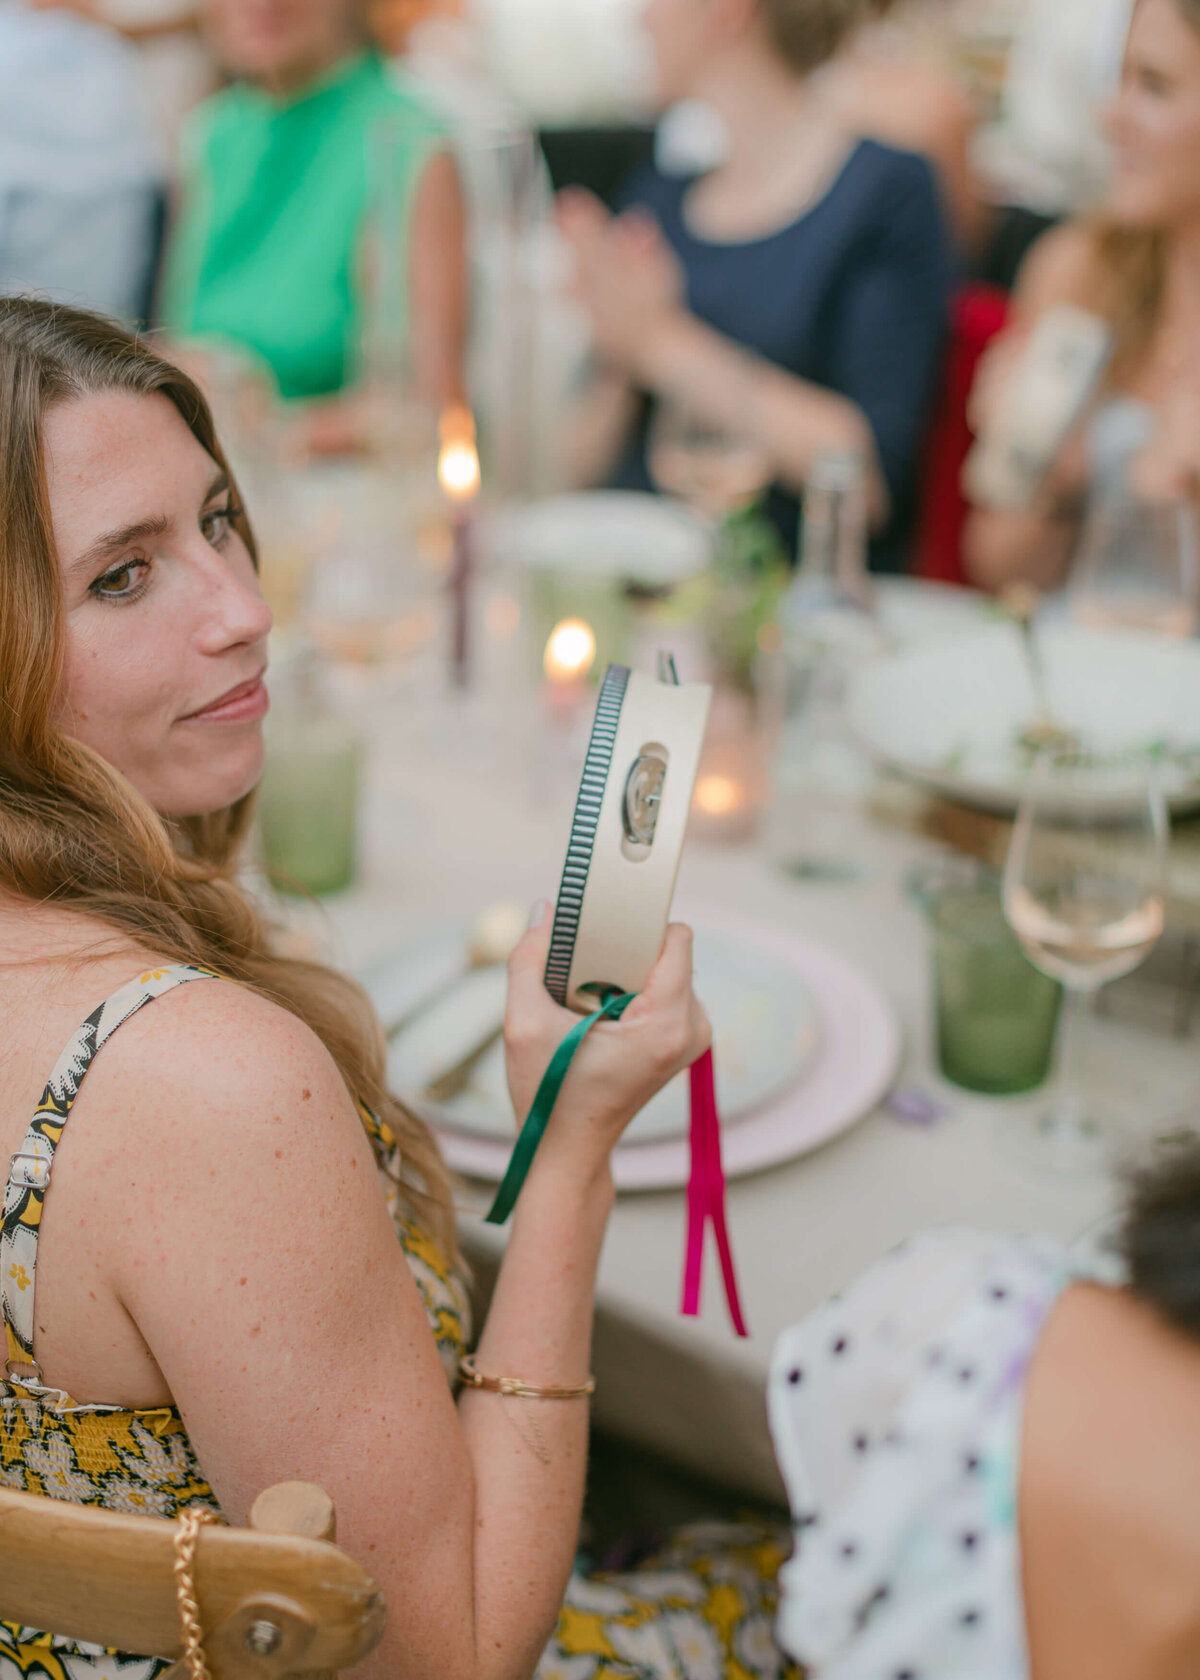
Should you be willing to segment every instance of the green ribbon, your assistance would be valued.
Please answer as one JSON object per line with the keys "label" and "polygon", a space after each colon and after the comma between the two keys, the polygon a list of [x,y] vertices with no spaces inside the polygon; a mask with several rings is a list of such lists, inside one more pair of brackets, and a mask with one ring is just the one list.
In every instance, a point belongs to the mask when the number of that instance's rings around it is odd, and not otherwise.
{"label": "green ribbon", "polygon": [[633,993],[618,993],[609,997],[599,1010],[581,1019],[556,1049],[543,1078],[515,1146],[502,1182],[485,1222],[501,1225],[507,1220],[522,1189],[536,1153],[552,1114],[564,1080],[586,1035],[602,1020],[619,1020],[637,995]]}

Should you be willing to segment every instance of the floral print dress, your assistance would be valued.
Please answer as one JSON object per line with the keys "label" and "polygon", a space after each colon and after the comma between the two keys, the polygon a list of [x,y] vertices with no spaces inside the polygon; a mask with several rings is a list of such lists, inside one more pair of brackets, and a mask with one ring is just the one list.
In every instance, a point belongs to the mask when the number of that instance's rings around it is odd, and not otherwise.
{"label": "floral print dress", "polygon": [[[99,1006],[80,1027],[53,1071],[20,1149],[12,1158],[0,1230],[0,1290],[6,1345],[5,1380],[0,1381],[0,1485],[72,1503],[170,1519],[191,1505],[221,1514],[177,1408],[134,1410],[79,1402],[45,1383],[34,1353],[34,1308],[38,1233],[55,1151],[80,1086],[98,1051],[117,1028],[145,1005],[182,983],[221,977],[205,969],[182,965],[146,971]],[[629,1574],[572,1578],[555,1635],[538,1668],[538,1680],[773,1680],[787,1668],[770,1635],[778,1569],[788,1550],[786,1537],[755,1526],[710,1524],[679,1532],[659,1555]],[[403,1250],[416,1281],[449,1381],[453,1382],[470,1333],[469,1304],[463,1281],[431,1242],[404,1217],[398,1186],[399,1150],[391,1130],[366,1110],[360,1110]],[[0,1680],[152,1680],[169,1666],[165,1658],[124,1654],[0,1620]]]}

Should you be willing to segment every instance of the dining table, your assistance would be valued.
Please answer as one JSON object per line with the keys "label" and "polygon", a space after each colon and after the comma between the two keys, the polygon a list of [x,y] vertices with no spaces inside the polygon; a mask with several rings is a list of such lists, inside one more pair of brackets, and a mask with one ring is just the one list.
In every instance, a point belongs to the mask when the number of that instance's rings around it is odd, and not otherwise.
{"label": "dining table", "polygon": [[[840,873],[787,868],[787,834],[729,840],[694,838],[683,852],[673,915],[684,922],[731,918],[823,948],[866,974],[884,996],[899,1027],[900,1051],[890,1088],[861,1118],[815,1149],[728,1181],[727,1215],[749,1336],[733,1334],[714,1254],[706,1255],[700,1315],[679,1314],[686,1217],[684,1187],[620,1193],[615,1204],[599,1268],[594,1346],[595,1422],[605,1431],[750,1499],[783,1501],[766,1418],[765,1386],[777,1337],[904,1239],[926,1228],[949,1225],[1045,1234],[1084,1245],[1111,1228],[1121,1196],[1119,1171],[1056,1175],[1009,1146],[1019,1119],[1047,1102],[1046,1089],[1024,1097],[986,1098],[949,1085],[938,1072],[931,997],[932,959],[922,911],[905,885],[915,867],[938,860],[945,847],[908,824],[888,820],[874,769],[852,796],[839,795],[838,846],[854,866]],[[321,901],[280,900],[276,908],[305,947],[358,974],[450,919],[461,924],[492,901],[555,899],[572,814],[581,746],[556,727],[522,645],[519,598],[502,579],[484,591],[470,685],[455,688],[438,638],[393,681],[350,673],[339,694],[363,729],[367,745],[358,875],[350,889]],[[1195,1044],[1141,1021],[1108,1019],[1093,1037],[1090,1079],[1128,1120],[1127,1159],[1143,1158],[1161,1135],[1191,1126],[1198,1107]],[[482,1301],[502,1256],[508,1230],[483,1220],[495,1185],[464,1177],[457,1186],[461,1239]],[[901,580],[888,586],[903,618],[920,625],[923,590],[942,620],[977,608]]]}

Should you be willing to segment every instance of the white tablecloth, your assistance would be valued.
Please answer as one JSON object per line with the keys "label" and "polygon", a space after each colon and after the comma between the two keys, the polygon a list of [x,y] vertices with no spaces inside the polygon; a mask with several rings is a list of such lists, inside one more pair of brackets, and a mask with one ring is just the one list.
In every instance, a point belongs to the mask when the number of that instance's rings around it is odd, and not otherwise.
{"label": "white tablecloth", "polygon": [[[729,1326],[713,1258],[706,1269],[702,1317],[686,1321],[677,1315],[684,1232],[683,1191],[622,1196],[615,1211],[601,1264],[595,1360],[598,1422],[691,1468],[758,1496],[779,1497],[763,1404],[763,1382],[776,1335],[908,1234],[928,1225],[958,1223],[1076,1238],[1112,1210],[1115,1189],[1106,1181],[1067,1182],[1021,1167],[1003,1149],[1003,1129],[1046,1096],[1002,1100],[973,1097],[943,1083],[935,1072],[928,995],[930,963],[921,917],[900,889],[905,870],[931,850],[926,843],[882,828],[862,816],[853,820],[847,843],[865,875],[853,883],[801,883],[784,875],[754,846],[691,845],[684,859],[675,906],[681,920],[720,908],[823,943],[872,974],[899,1013],[906,1045],[899,1081],[945,1101],[948,1115],[928,1128],[902,1123],[884,1107],[817,1153],[730,1184],[729,1217],[751,1339],[737,1341]],[[566,764],[537,759],[528,742],[542,738],[528,701],[516,700],[515,665],[500,660],[473,699],[450,703],[438,668],[390,699],[363,705],[372,736],[361,883],[315,912],[296,911],[296,921],[320,930],[330,955],[355,970],[446,915],[461,917],[497,898],[554,899],[574,795]],[[1194,1050],[1170,1038],[1107,1022],[1094,1041],[1094,1074],[1150,1132],[1183,1109],[1194,1083]],[[478,1216],[491,1198],[487,1187],[468,1185],[462,1231],[484,1275],[505,1239]]]}

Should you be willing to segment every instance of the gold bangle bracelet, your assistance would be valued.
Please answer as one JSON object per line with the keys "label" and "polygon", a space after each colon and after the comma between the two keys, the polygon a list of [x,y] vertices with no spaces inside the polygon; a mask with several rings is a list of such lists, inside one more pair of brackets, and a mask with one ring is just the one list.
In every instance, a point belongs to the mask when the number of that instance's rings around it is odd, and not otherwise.
{"label": "gold bangle bracelet", "polygon": [[463,1356],[459,1362],[459,1372],[464,1383],[471,1387],[512,1397],[551,1400],[563,1400],[589,1397],[595,1392],[595,1378],[590,1376],[583,1386],[571,1387],[536,1386],[515,1378],[494,1376],[478,1371],[471,1356]]}

